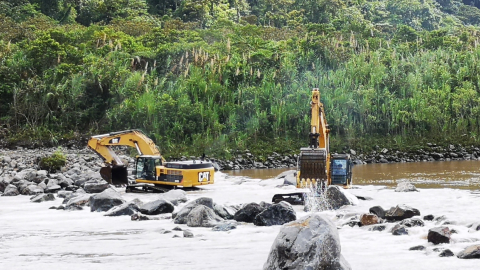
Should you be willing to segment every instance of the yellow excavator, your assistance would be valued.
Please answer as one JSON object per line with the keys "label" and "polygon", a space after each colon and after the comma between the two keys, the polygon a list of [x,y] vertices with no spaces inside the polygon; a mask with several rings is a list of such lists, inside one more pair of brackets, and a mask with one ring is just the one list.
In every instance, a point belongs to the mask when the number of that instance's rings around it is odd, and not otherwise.
{"label": "yellow excavator", "polygon": [[[127,185],[126,192],[146,191],[165,192],[176,187],[182,187],[186,188],[210,184],[214,184],[214,168],[212,163],[201,160],[170,162],[165,162],[154,142],[139,130],[127,130],[92,136],[88,142],[88,147],[103,158],[106,166],[102,167],[100,171],[101,177],[111,184],[116,185]],[[134,171],[135,179],[135,184],[128,183],[128,175],[127,166],[112,149],[113,146],[124,146],[135,147],[139,154],[136,158]]]}
{"label": "yellow excavator", "polygon": [[[322,193],[329,185],[338,185],[346,188],[350,188],[352,183],[352,163],[349,154],[331,154],[329,148],[329,130],[325,114],[323,103],[320,102],[320,93],[317,87],[312,90],[311,103],[311,126],[309,136],[309,147],[300,148],[300,154],[297,161],[296,184],[297,188],[309,188],[314,190],[318,193]],[[304,193],[292,193],[288,194],[275,194],[272,201],[277,202],[283,200],[300,204],[303,203],[303,197]]]}

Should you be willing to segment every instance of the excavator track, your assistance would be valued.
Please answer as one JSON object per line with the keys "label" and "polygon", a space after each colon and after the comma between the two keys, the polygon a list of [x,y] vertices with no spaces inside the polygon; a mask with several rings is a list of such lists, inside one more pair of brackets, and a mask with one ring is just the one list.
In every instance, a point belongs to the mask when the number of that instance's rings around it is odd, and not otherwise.
{"label": "excavator track", "polygon": [[132,185],[128,185],[126,188],[126,192],[129,193],[145,193],[149,192],[154,193],[165,193],[171,190],[172,190],[172,188],[159,185],[139,184],[136,184]]}

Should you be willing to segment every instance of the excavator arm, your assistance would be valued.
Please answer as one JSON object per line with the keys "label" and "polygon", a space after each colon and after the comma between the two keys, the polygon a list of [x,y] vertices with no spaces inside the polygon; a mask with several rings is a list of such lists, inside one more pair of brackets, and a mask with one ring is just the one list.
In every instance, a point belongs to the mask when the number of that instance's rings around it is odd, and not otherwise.
{"label": "excavator arm", "polygon": [[127,184],[127,173],[126,166],[111,147],[114,146],[126,146],[135,147],[140,155],[146,155],[161,156],[154,142],[139,130],[126,130],[100,135],[92,136],[88,142],[88,147],[90,148],[103,158],[107,166],[102,168],[100,172],[103,178],[112,184]]}

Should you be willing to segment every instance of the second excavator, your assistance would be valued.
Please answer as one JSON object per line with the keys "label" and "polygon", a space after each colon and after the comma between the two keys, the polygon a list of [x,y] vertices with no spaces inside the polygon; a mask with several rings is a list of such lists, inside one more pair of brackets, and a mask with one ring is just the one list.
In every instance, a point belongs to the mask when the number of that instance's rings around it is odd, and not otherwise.
{"label": "second excavator", "polygon": [[[318,193],[322,193],[330,184],[343,186],[345,188],[350,188],[352,183],[352,163],[349,154],[331,154],[329,147],[329,135],[330,131],[326,119],[323,103],[320,102],[320,93],[317,87],[312,90],[311,103],[311,121],[309,137],[309,146],[300,149],[300,153],[297,161],[296,184],[297,188],[309,188]],[[276,202],[283,200],[294,202],[303,202],[303,197],[304,193],[292,193],[288,194],[276,194],[271,201]]]}
{"label": "second excavator", "polygon": [[[101,177],[111,184],[116,185],[127,185],[127,191],[138,191],[139,186],[143,191],[148,190],[152,190],[158,192],[164,192],[176,187],[182,187],[186,188],[210,184],[214,184],[214,168],[212,163],[201,160],[170,162],[165,162],[154,142],[139,130],[127,130],[100,135],[92,136],[88,142],[88,146],[94,151],[102,157],[106,165],[100,169]],[[134,172],[135,183],[128,183],[128,173],[126,164],[112,149],[113,146],[124,146],[135,147],[139,154],[136,158]]]}

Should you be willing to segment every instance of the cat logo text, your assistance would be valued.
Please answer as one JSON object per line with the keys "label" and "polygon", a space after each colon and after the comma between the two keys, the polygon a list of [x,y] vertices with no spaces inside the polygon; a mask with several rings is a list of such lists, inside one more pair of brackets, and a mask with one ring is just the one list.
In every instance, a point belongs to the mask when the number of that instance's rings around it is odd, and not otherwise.
{"label": "cat logo text", "polygon": [[209,182],[210,180],[210,172],[200,172],[198,175],[198,181],[201,182]]}

